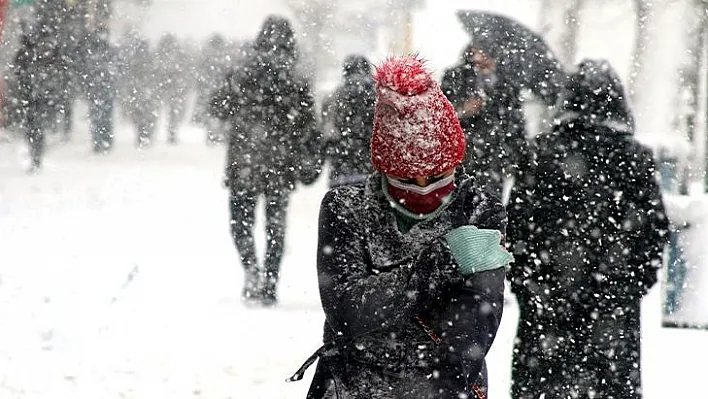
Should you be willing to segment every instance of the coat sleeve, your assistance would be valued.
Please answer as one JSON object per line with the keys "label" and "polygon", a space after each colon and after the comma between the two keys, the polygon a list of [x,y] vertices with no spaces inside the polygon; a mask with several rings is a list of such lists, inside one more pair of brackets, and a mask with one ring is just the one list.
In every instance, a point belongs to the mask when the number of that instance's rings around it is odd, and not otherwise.
{"label": "coat sleeve", "polygon": [[433,328],[441,331],[440,351],[441,363],[449,365],[466,364],[470,375],[477,376],[482,369],[485,358],[495,338],[500,324],[503,311],[505,268],[475,273],[465,279],[463,287],[457,290],[451,303],[445,309]]}
{"label": "coat sleeve", "polygon": [[446,70],[441,80],[440,86],[442,91],[449,101],[452,103],[456,110],[461,107],[466,99],[462,93],[466,88],[466,83],[462,78],[462,74],[460,68],[455,67]]}
{"label": "coat sleeve", "polygon": [[635,252],[637,256],[636,262],[640,267],[643,273],[642,287],[645,291],[651,288],[657,281],[657,273],[662,264],[664,248],[668,243],[669,222],[663,202],[661,192],[655,176],[655,165],[651,151],[642,151],[644,178],[646,182],[645,189],[641,190],[638,203],[643,221],[641,232],[638,238]]}
{"label": "coat sleeve", "polygon": [[295,84],[293,96],[295,101],[290,112],[292,117],[295,136],[299,138],[299,142],[295,144],[297,149],[296,153],[298,158],[296,166],[298,170],[299,179],[303,184],[308,185],[314,183],[319,177],[322,171],[324,143],[322,133],[318,125],[315,113],[315,102],[308,83],[304,80]]}
{"label": "coat sleeve", "polygon": [[397,325],[403,321],[410,322],[421,307],[433,297],[438,297],[448,284],[461,284],[461,278],[455,269],[451,254],[445,250],[442,241],[438,240],[428,248],[407,258],[405,262],[386,271],[375,271],[367,254],[364,232],[353,209],[359,197],[341,195],[342,190],[357,190],[349,186],[328,192],[323,199],[320,212],[317,266],[321,300],[328,324],[338,336],[351,337]]}
{"label": "coat sleeve", "polygon": [[[507,277],[512,293],[517,295],[527,293],[534,285],[534,281],[537,273],[533,255],[534,249],[533,235],[535,224],[534,211],[536,206],[534,193],[537,170],[534,164],[530,164],[523,172],[518,175],[510,194],[507,208],[508,224],[507,247],[516,260],[511,264],[507,272]],[[531,282],[531,286],[526,285]]]}
{"label": "coat sleeve", "polygon": [[[502,317],[504,294],[505,268],[501,267],[497,269],[475,273],[466,278],[460,287],[451,291],[451,301],[444,309],[434,328],[441,331],[441,339],[443,364],[466,364],[470,375],[475,376],[482,370],[484,359],[494,340]],[[507,215],[504,207],[498,197],[491,195],[476,195],[478,203],[472,213],[471,222],[479,228],[500,230],[502,236],[502,246],[506,235]]]}
{"label": "coat sleeve", "polygon": [[614,267],[606,273],[606,279],[598,281],[599,286],[610,298],[641,297],[657,282],[657,273],[663,262],[663,251],[668,242],[668,235],[669,223],[663,203],[661,193],[655,175],[655,165],[651,151],[645,147],[636,150],[629,178],[632,182],[632,191],[628,193],[629,207],[629,213],[625,224],[635,225],[627,241],[631,243],[628,249],[629,258],[622,267]]}

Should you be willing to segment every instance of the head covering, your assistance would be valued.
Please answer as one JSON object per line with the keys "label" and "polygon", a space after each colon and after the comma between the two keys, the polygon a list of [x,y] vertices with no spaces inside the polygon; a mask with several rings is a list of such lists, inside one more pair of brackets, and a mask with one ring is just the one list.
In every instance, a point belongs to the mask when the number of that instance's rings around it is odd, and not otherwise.
{"label": "head covering", "polygon": [[342,69],[344,77],[347,77],[363,75],[371,75],[371,64],[365,56],[356,54],[349,54],[344,60],[342,65]]}
{"label": "head covering", "polygon": [[438,84],[426,69],[423,61],[415,55],[389,59],[376,69],[375,75],[377,99],[374,117],[374,125],[371,144],[372,164],[376,169],[385,174],[406,178],[435,175],[455,167],[462,161],[465,151],[465,137],[454,109],[442,92]]}
{"label": "head covering", "polygon": [[255,41],[254,46],[257,51],[269,53],[269,52],[284,53],[294,56],[296,55],[295,33],[288,19],[275,15],[271,15],[266,18],[261,27],[261,29]]}
{"label": "head covering", "polygon": [[634,131],[634,118],[623,86],[618,74],[608,61],[587,59],[582,61],[574,72],[570,74],[561,95],[561,101],[559,113],[555,121],[556,125],[564,124],[570,121],[581,121],[589,124],[606,126],[620,133],[630,133]]}

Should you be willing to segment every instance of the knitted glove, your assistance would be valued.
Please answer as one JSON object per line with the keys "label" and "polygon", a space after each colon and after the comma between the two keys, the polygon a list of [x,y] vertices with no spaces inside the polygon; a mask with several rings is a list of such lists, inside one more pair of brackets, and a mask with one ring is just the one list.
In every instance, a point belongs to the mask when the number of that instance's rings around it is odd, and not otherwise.
{"label": "knitted glove", "polygon": [[444,237],[452,254],[459,266],[460,273],[465,276],[478,272],[496,269],[507,265],[514,260],[512,255],[503,248],[500,243],[501,239],[501,235],[500,231],[491,229],[480,229],[474,226],[466,225],[454,229],[447,233]]}

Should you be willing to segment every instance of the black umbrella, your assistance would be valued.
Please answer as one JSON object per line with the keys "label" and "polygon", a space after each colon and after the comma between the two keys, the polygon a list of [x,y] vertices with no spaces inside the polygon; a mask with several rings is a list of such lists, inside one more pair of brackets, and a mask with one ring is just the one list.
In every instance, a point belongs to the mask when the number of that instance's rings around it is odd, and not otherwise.
{"label": "black umbrella", "polygon": [[501,15],[487,12],[464,10],[460,10],[456,14],[467,32],[471,35],[473,44],[485,51],[497,64],[497,70],[501,77],[517,87],[529,89],[547,105],[554,105],[561,91],[565,75],[561,65],[541,36],[514,19]]}

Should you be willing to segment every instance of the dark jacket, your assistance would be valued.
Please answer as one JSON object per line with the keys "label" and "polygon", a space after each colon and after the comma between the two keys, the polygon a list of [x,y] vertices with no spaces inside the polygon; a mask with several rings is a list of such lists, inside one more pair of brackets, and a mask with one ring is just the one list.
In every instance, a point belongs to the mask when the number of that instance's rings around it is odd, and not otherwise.
{"label": "dark jacket", "polygon": [[33,124],[46,125],[55,117],[57,111],[54,105],[58,102],[63,89],[61,85],[60,73],[62,69],[60,64],[58,43],[51,37],[36,34],[31,36],[27,35],[22,37],[21,45],[14,59],[14,69],[17,81],[17,96],[21,106],[20,111],[22,116],[21,121],[26,123],[28,118],[33,119]]}
{"label": "dark jacket", "polygon": [[537,137],[536,164],[512,192],[509,204],[509,240],[514,246],[515,263],[509,273],[511,288],[519,302],[520,314],[513,371],[514,397],[535,398],[542,393],[549,395],[567,395],[571,392],[594,390],[599,398],[640,398],[640,301],[644,294],[656,283],[668,226],[660,192],[654,176],[655,168],[651,151],[633,139],[633,120],[619,81],[607,64],[586,63],[568,83],[563,108],[553,132]]}
{"label": "dark jacket", "polygon": [[445,210],[432,219],[420,222],[405,234],[398,230],[395,213],[382,192],[380,174],[374,173],[364,186],[341,186],[328,192],[322,202],[319,221],[318,270],[321,300],[326,317],[323,336],[328,349],[322,352],[316,377],[308,397],[316,398],[324,375],[333,381],[337,397],[358,398],[459,398],[461,394],[473,395],[473,389],[486,390],[485,356],[493,341],[502,315],[504,268],[482,272],[463,278],[458,271],[456,262],[441,237],[456,226],[470,223],[482,228],[505,230],[505,211],[498,199],[477,190],[468,178],[460,177],[455,197]]}
{"label": "dark jacket", "polygon": [[332,136],[328,138],[327,157],[330,161],[331,170],[329,180],[331,187],[346,184],[363,183],[372,171],[370,152],[369,148],[373,129],[374,106],[376,101],[375,84],[371,74],[371,68],[367,59],[361,56],[349,56],[345,61],[343,67],[343,82],[334,92],[330,111],[334,130]]}
{"label": "dark jacket", "polygon": [[[457,110],[461,125],[467,137],[467,168],[479,181],[494,180],[499,187],[503,173],[510,174],[525,166],[528,149],[526,138],[526,122],[523,109],[520,86],[516,86],[504,76],[498,72],[486,77],[479,76],[468,59],[468,49],[462,55],[459,63],[445,70],[441,82],[442,91]],[[485,105],[478,114],[464,114],[461,109],[467,101],[476,98],[481,99]]]}
{"label": "dark jacket", "polygon": [[298,181],[308,184],[312,183],[319,175],[322,159],[321,155],[322,139],[316,125],[314,110],[314,99],[311,93],[309,82],[296,71],[297,52],[292,31],[285,20],[273,17],[274,21],[266,23],[254,46],[254,54],[244,65],[228,77],[229,83],[212,97],[211,114],[232,120],[227,161],[227,177],[257,184],[265,179],[285,190],[291,190]]}
{"label": "dark jacket", "polygon": [[158,75],[158,68],[154,53],[150,51],[148,40],[138,40],[134,45],[129,59],[125,60],[125,67],[122,77],[125,90],[127,114],[135,121],[152,121],[158,119],[160,104],[158,93],[158,83],[156,79]]}
{"label": "dark jacket", "polygon": [[82,87],[88,98],[90,107],[95,107],[103,109],[111,108],[117,92],[118,63],[117,54],[114,48],[107,39],[91,34],[82,41],[83,63]]}
{"label": "dark jacket", "polygon": [[175,36],[171,34],[167,34],[161,38],[158,43],[155,56],[158,61],[156,64],[157,68],[156,80],[158,81],[158,93],[161,101],[171,107],[175,107],[179,108],[186,99],[190,86],[190,67],[188,57],[184,49]]}

